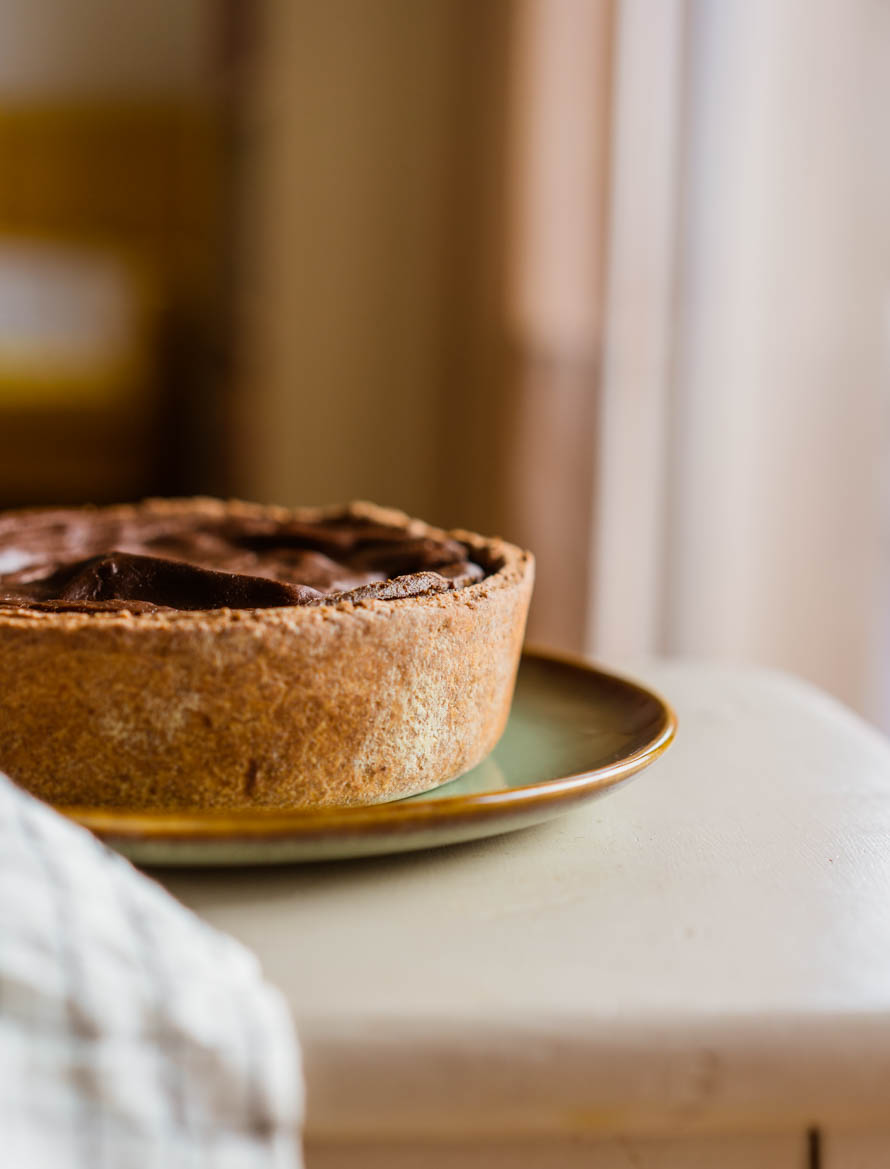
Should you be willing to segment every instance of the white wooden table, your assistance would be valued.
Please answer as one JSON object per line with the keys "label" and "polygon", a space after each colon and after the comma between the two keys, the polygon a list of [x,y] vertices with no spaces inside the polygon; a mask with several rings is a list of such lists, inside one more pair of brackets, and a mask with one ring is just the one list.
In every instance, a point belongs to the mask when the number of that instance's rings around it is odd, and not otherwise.
{"label": "white wooden table", "polygon": [[669,754],[633,784],[544,826],[488,841],[388,859],[240,872],[169,874],[168,887],[209,921],[246,941],[293,1005],[303,1045],[308,1092],[307,1157],[308,1167],[584,1167],[821,1169],[883,1169],[890,1164],[890,745],[823,694],[787,677],[743,668],[661,664],[639,672],[676,706],[681,730]]}

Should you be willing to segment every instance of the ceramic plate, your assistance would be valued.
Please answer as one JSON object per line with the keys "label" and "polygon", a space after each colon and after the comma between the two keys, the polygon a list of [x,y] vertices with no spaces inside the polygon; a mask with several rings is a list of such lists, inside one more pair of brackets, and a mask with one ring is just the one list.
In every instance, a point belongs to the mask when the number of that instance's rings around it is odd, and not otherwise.
{"label": "ceramic plate", "polygon": [[463,776],[426,793],[390,803],[312,812],[190,812],[138,813],[111,810],[67,809],[66,813],[137,863],[162,866],[237,865],[340,859],[421,849],[502,833],[544,821],[586,800],[598,797],[646,767],[667,748],[675,732],[675,716],[664,701],[640,685],[574,661],[528,651],[523,656],[508,727],[496,748],[481,764]]}

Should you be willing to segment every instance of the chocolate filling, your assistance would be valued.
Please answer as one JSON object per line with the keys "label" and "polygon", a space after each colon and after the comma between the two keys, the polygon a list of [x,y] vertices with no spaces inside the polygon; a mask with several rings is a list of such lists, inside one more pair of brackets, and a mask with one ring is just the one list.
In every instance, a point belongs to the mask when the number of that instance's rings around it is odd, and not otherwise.
{"label": "chocolate filling", "polygon": [[147,507],[128,510],[63,509],[0,514],[0,609],[150,612],[164,610],[250,609],[323,604],[372,598],[390,600],[462,588],[483,578],[487,571],[471,560],[466,546],[451,538],[416,537],[402,527],[382,525],[348,512],[316,522],[280,521],[257,516],[196,511],[155,511]]}

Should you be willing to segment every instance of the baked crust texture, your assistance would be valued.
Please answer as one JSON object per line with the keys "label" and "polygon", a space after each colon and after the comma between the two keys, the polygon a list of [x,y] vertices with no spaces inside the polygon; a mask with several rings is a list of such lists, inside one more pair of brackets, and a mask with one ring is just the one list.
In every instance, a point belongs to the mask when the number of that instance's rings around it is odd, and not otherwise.
{"label": "baked crust texture", "polygon": [[392,510],[361,502],[338,508],[287,510],[243,503],[200,500],[149,501],[134,508],[264,517],[307,522],[345,513],[404,528],[414,536],[452,537],[467,545],[490,575],[464,588],[418,596],[265,609],[88,613],[9,609],[0,611],[0,768],[32,793],[56,805],[126,808],[134,810],[304,808],[375,803],[427,790],[470,769],[492,749],[507,723],[535,572],[532,555],[509,544],[460,530],[446,533]]}

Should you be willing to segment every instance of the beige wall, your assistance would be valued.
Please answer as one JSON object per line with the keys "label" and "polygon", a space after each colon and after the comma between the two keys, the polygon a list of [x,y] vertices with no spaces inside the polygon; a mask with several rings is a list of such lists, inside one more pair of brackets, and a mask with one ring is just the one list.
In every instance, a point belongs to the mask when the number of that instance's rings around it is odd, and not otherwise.
{"label": "beige wall", "polygon": [[247,345],[242,373],[241,493],[289,503],[371,497],[442,522],[495,532],[532,547],[539,555],[539,581],[531,624],[532,637],[579,649],[586,615],[596,392],[601,347],[604,208],[607,172],[612,4],[607,0],[399,0],[270,1],[249,140]]}
{"label": "beige wall", "polygon": [[215,0],[153,0],[149,3],[130,3],[119,0],[0,0],[0,101],[7,103],[41,98],[125,94],[130,97],[191,94],[207,84],[213,64]]}
{"label": "beige wall", "polygon": [[521,0],[516,5],[510,34],[507,194],[509,245],[506,257],[505,314],[509,352],[505,417],[510,443],[504,462],[508,485],[503,512],[512,536],[538,556],[537,599],[528,627],[531,639],[577,652],[584,644],[592,577],[590,556],[600,385],[603,358],[607,191],[609,187],[614,5],[608,0]]}
{"label": "beige wall", "polygon": [[242,493],[289,502],[370,496],[440,521],[494,531],[532,547],[540,561],[530,632],[534,639],[610,656],[662,651],[752,659],[803,674],[890,726],[886,556],[887,152],[881,150],[887,82],[885,6],[836,0],[679,0],[658,9],[634,0],[272,0],[247,162],[253,178],[243,409]]}
{"label": "beige wall", "polygon": [[446,262],[453,118],[460,77],[455,67],[459,6],[445,0],[417,4],[414,0],[332,0],[270,0],[256,93],[249,129],[248,273],[245,304],[248,343],[244,354],[241,489],[247,495],[289,503],[327,502],[367,496],[426,515],[436,512],[440,410],[444,381]]}

